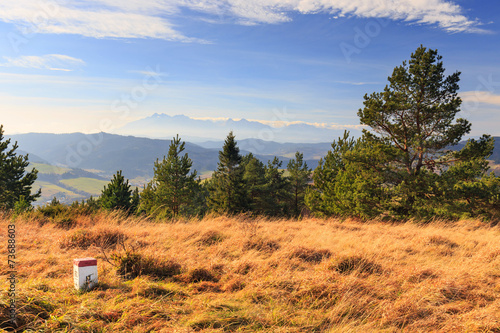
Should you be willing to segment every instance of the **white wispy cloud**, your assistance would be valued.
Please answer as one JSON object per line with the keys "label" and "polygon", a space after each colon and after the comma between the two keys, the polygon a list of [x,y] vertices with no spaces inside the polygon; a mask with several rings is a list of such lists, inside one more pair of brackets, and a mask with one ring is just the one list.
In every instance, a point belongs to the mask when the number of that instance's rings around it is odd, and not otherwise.
{"label": "white wispy cloud", "polygon": [[22,33],[76,34],[96,38],[153,38],[171,40],[205,42],[194,38],[189,38],[174,29],[172,24],[162,17],[165,15],[172,15],[180,9],[176,1],[172,3],[164,1],[148,0],[141,2],[134,0],[117,1],[111,0],[98,0],[82,2],[75,0],[69,0],[62,2],[57,2],[45,0],[18,0],[14,2],[6,1],[0,3],[0,21],[17,24],[21,29]]}
{"label": "white wispy cloud", "polygon": [[243,25],[264,24],[275,24],[292,20],[292,13],[310,14],[321,13],[330,14],[334,17],[352,16],[366,18],[382,18],[405,21],[411,24],[422,24],[436,26],[448,32],[468,32],[479,33],[488,31],[481,28],[479,20],[467,17],[463,8],[454,2],[447,0],[306,0],[91,0],[83,2],[76,0],[55,1],[43,0],[18,0],[0,2],[0,21],[13,23],[21,27],[27,33],[75,34],[96,38],[152,38],[177,41],[207,43],[202,39],[186,36],[171,21],[185,8],[210,16],[204,20],[229,20]]}
{"label": "white wispy cloud", "polygon": [[464,92],[460,93],[460,97],[464,102],[468,102],[469,104],[480,103],[493,105],[500,106],[500,95],[491,93],[492,92],[484,91],[466,91],[468,92]]}
{"label": "white wispy cloud", "polygon": [[0,64],[0,66],[5,67],[17,67],[26,68],[45,69],[57,71],[72,71],[76,67],[80,66],[85,65],[84,61],[80,59],[65,55],[57,54],[48,54],[50,55],[36,56],[21,56],[16,58],[8,57],[2,57],[7,61]]}
{"label": "white wispy cloud", "polygon": [[354,85],[358,86],[365,85],[370,85],[381,84],[381,82],[367,82],[359,81],[361,82],[353,81],[334,81],[337,83],[345,84],[350,85]]}
{"label": "white wispy cloud", "polygon": [[130,70],[127,72],[131,73],[138,74],[145,76],[158,77],[162,77],[169,76],[167,75],[169,74],[158,71],[156,71],[150,68],[151,69],[139,70]]}
{"label": "white wispy cloud", "polygon": [[250,121],[254,121],[271,126],[276,128],[285,127],[292,125],[308,125],[313,126],[319,128],[329,129],[342,130],[346,129],[347,130],[351,129],[352,130],[361,130],[367,126],[361,125],[355,124],[357,125],[341,124],[334,123],[318,122],[294,121],[275,121],[252,119],[247,119]]}
{"label": "white wispy cloud", "polygon": [[[308,125],[320,128],[328,129],[341,130],[361,130],[367,126],[358,124],[354,125],[320,122],[293,121],[268,120],[256,119],[246,119],[249,121],[256,122],[276,128],[280,128],[285,127],[292,125]],[[243,118],[217,117],[190,117],[191,119],[202,120],[209,120],[215,122],[225,122],[231,119],[237,121],[241,120]]]}

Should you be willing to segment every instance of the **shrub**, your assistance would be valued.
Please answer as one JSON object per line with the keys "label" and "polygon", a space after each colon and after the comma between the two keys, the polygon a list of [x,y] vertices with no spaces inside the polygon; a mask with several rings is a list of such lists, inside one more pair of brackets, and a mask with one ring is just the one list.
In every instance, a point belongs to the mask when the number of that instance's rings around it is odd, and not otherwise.
{"label": "shrub", "polygon": [[319,250],[302,247],[298,247],[291,253],[290,257],[293,258],[298,258],[302,260],[307,262],[318,263],[322,261],[323,259],[328,258],[331,256],[331,252],[329,250],[325,249],[321,249]]}
{"label": "shrub", "polygon": [[118,230],[114,230],[104,229],[96,231],[90,231],[83,229],[79,229],[74,232],[63,240],[60,245],[61,248],[75,248],[86,249],[92,246],[100,247],[104,249],[111,248],[115,248],[117,244],[125,241],[127,237],[122,232]]}
{"label": "shrub", "polygon": [[47,205],[41,206],[36,210],[44,215],[43,216],[51,218],[55,218],[55,217],[69,212],[69,207],[65,205],[61,204],[56,200],[52,200],[52,202],[51,203]]}
{"label": "shrub", "polygon": [[160,260],[157,258],[148,257],[136,252],[127,252],[123,254],[115,254],[111,255],[111,260],[113,260],[116,265],[118,274],[125,278],[132,279],[139,276],[144,275],[150,276],[156,278],[167,278],[179,274],[181,270],[181,266],[177,262],[170,260]]}
{"label": "shrub", "polygon": [[279,249],[280,248],[280,244],[276,241],[272,240],[268,240],[261,238],[251,238],[245,242],[243,246],[244,250],[248,250],[252,249],[256,250],[260,252],[273,252]]}
{"label": "shrub", "polygon": [[377,274],[382,272],[382,267],[379,265],[363,257],[359,256],[353,256],[351,257],[346,257],[339,261],[335,268],[336,271],[342,274],[346,274],[350,273],[354,271],[358,271],[361,273]]}
{"label": "shrub", "polygon": [[209,230],[202,235],[200,237],[197,241],[197,243],[207,246],[209,246],[214,245],[223,241],[226,237],[221,233],[217,231],[213,230]]}
{"label": "shrub", "polygon": [[197,282],[206,281],[217,282],[218,280],[208,269],[202,268],[196,268],[196,269],[189,271],[187,275],[187,278],[189,282]]}

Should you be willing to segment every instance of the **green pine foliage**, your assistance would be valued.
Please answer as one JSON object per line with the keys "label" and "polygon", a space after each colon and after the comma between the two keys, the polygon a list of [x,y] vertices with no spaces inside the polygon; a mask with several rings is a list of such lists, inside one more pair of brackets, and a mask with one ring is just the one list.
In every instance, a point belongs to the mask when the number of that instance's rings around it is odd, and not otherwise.
{"label": "green pine foliage", "polygon": [[105,186],[102,192],[100,199],[100,203],[101,207],[107,210],[114,210],[118,209],[127,211],[131,211],[132,205],[132,193],[131,186],[128,180],[125,180],[121,170],[115,174],[109,184]]}
{"label": "green pine foliage", "polygon": [[284,174],[286,170],[282,170],[282,162],[276,156],[272,161],[268,161],[268,163],[265,167],[265,176],[267,188],[267,194],[265,202],[265,215],[272,216],[290,216],[290,211],[289,204],[291,195],[289,190],[290,186],[290,181]]}
{"label": "green pine foliage", "polygon": [[132,193],[131,202],[130,212],[137,212],[139,208],[140,202],[140,198],[139,189],[136,187]]}
{"label": "green pine foliage", "polygon": [[185,144],[178,135],[171,140],[168,155],[161,160],[157,160],[154,165],[154,176],[152,181],[145,186],[141,196],[141,201],[139,210],[151,215],[155,215],[159,217],[172,218],[185,215],[190,215],[197,211],[190,206],[195,202],[198,204],[203,205],[199,200],[200,181],[196,180],[197,174],[196,169],[191,173],[192,161],[187,154],[181,155],[185,148]]}
{"label": "green pine foliage", "polygon": [[362,139],[354,140],[347,133],[332,144],[332,150],[320,162],[314,173],[315,190],[309,190],[306,199],[307,206],[318,215],[340,215],[367,218],[378,216],[387,216],[399,219],[413,217],[426,219],[438,217],[457,218],[468,216],[492,216],[498,214],[500,180],[488,171],[487,158],[492,154],[494,140],[486,134],[478,140],[469,140],[463,149],[456,151],[450,150],[450,146],[456,145],[470,130],[470,124],[466,119],[456,118],[460,109],[461,100],[457,93],[460,72],[446,76],[442,61],[436,50],[427,49],[421,46],[412,54],[409,62],[395,68],[383,92],[365,95],[364,108],[358,112],[361,124],[368,126],[372,131],[364,130]]}
{"label": "green pine foliage", "polygon": [[332,149],[325,157],[321,159],[313,175],[314,188],[308,188],[305,200],[306,204],[316,215],[327,216],[335,215],[340,216],[358,216],[364,218],[370,218],[383,213],[386,200],[386,189],[383,185],[385,178],[382,173],[366,166],[366,161],[380,160],[382,156],[373,151],[371,146],[362,139],[354,140],[346,130],[344,136],[333,142]]}
{"label": "green pine foliage", "polygon": [[269,196],[269,189],[266,181],[264,164],[250,153],[243,158],[242,165],[244,169],[243,180],[245,184],[248,208],[252,213],[261,215],[265,213],[267,205],[267,201]]}
{"label": "green pine foliage", "polygon": [[305,207],[305,195],[311,175],[311,170],[303,160],[303,154],[297,151],[294,159],[290,160],[287,166],[287,169],[289,173],[290,193],[291,200],[290,203],[290,208],[291,214],[295,217],[299,217]]}
{"label": "green pine foliage", "polygon": [[214,213],[223,214],[235,214],[244,212],[248,210],[247,191],[245,186],[244,173],[245,169],[242,165],[242,157],[240,154],[235,137],[231,130],[226,139],[222,151],[219,152],[219,159],[218,166],[211,179],[208,186],[209,195],[207,199],[208,209]]}
{"label": "green pine foliage", "polygon": [[32,194],[32,187],[37,177],[37,170],[34,168],[27,173],[26,169],[29,165],[28,159],[28,155],[18,155],[16,151],[18,147],[17,142],[12,145],[10,139],[4,140],[3,131],[3,126],[0,124],[0,209],[13,209],[18,201],[22,201],[19,205],[31,205],[41,194],[40,190]]}

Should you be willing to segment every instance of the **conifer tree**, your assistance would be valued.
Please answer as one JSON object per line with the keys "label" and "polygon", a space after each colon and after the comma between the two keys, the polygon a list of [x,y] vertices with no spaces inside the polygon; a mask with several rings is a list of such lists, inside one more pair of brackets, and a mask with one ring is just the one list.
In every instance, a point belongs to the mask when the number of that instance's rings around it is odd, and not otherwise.
{"label": "conifer tree", "polygon": [[131,202],[130,212],[133,213],[137,213],[139,206],[140,202],[140,198],[139,189],[136,187],[132,193]]}
{"label": "conifer tree", "polygon": [[349,136],[349,132],[345,131],[343,136],[332,143],[332,148],[324,158],[320,159],[313,175],[314,188],[308,188],[305,198],[305,202],[308,208],[318,216],[356,216],[364,218],[369,218],[381,214],[385,209],[387,187],[382,184],[387,180],[383,177],[384,173],[367,166],[360,161],[359,157],[381,165],[387,161],[382,161],[383,155],[375,151],[360,138],[356,140]]}
{"label": "conifer tree", "polygon": [[291,194],[289,189],[290,183],[288,178],[284,176],[285,170],[281,170],[282,162],[276,156],[272,161],[268,161],[268,163],[265,167],[265,176],[268,193],[266,201],[265,214],[272,216],[286,216],[290,214],[288,202],[290,202]]}
{"label": "conifer tree", "polygon": [[[427,214],[422,212],[433,200],[436,207],[442,204],[444,189],[439,185],[444,179],[441,175],[458,162],[464,160],[460,153],[450,152],[449,147],[458,144],[464,135],[470,132],[471,124],[463,118],[455,119],[460,111],[461,100],[458,95],[460,71],[446,76],[441,56],[434,50],[420,46],[411,56],[410,60],[395,68],[383,92],[364,96],[364,108],[359,110],[360,123],[370,127],[372,132],[364,130],[364,139],[378,155],[387,157],[385,163],[375,163],[362,157],[358,159],[365,165],[374,169],[384,175],[386,187],[390,188],[396,199],[391,211],[400,216]],[[491,138],[485,136],[475,143],[479,147],[466,158],[478,158],[483,160],[492,153],[488,148],[491,144]]]}
{"label": "conifer tree", "polygon": [[311,173],[311,169],[308,168],[307,163],[303,161],[303,154],[297,151],[294,159],[290,160],[287,166],[287,169],[290,174],[289,176],[291,197],[291,212],[293,216],[298,217],[301,213],[305,205],[304,203],[304,199]]}
{"label": "conifer tree", "polygon": [[266,181],[264,164],[250,153],[243,158],[242,166],[244,167],[243,181],[244,180],[247,193],[248,207],[251,212],[255,214],[262,214],[266,211],[267,201],[270,195]]}
{"label": "conifer tree", "polygon": [[30,172],[26,172],[26,168],[29,166],[28,155],[17,155],[16,151],[18,147],[17,142],[12,145],[10,139],[4,140],[3,131],[3,126],[0,124],[0,209],[12,209],[16,203],[20,200],[27,204],[31,205],[41,194],[41,189],[32,194],[32,187],[37,178],[37,171],[34,167]]}
{"label": "conifer tree", "polygon": [[355,141],[348,138],[348,134],[332,144],[332,150],[319,164],[314,174],[315,190],[308,193],[306,200],[309,207],[318,214],[354,215],[365,218],[381,215],[399,218],[416,217],[420,218],[455,217],[469,214],[499,214],[500,183],[499,178],[488,174],[488,163],[486,159],[493,151],[493,138],[484,134],[479,140],[470,139],[460,151],[451,149],[470,131],[470,124],[466,119],[456,118],[460,110],[461,100],[458,96],[459,71],[447,76],[438,52],[421,46],[412,54],[409,62],[395,68],[383,92],[365,95],[364,108],[358,112],[361,124],[367,125],[371,130],[364,129],[362,138]]}
{"label": "conifer tree", "polygon": [[102,208],[110,210],[119,209],[129,211],[132,205],[132,193],[131,186],[122,174],[121,170],[115,174],[109,184],[105,186],[102,192],[100,199],[100,203]]}
{"label": "conifer tree", "polygon": [[208,208],[212,211],[218,213],[223,213],[234,214],[244,212],[247,208],[247,199],[245,187],[245,183],[243,177],[244,170],[241,164],[242,160],[232,130],[226,138],[223,148],[219,153],[219,159],[218,166],[212,177],[208,186],[209,193],[208,200]]}
{"label": "conifer tree", "polygon": [[182,142],[178,135],[171,140],[169,148],[168,155],[161,160],[157,160],[154,165],[154,175],[153,179],[145,188],[141,196],[141,209],[150,214],[162,214],[166,216],[175,218],[191,208],[188,207],[192,204],[200,185],[196,179],[197,175],[196,169],[191,173],[191,168],[193,163],[187,154],[181,155],[185,148],[185,142]]}

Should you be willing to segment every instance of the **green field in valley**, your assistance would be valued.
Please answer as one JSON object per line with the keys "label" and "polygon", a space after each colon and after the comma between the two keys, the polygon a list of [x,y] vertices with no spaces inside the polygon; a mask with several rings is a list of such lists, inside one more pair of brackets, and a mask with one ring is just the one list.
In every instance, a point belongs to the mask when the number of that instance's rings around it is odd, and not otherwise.
{"label": "green field in valley", "polygon": [[71,169],[62,167],[55,166],[47,164],[37,163],[30,163],[30,168],[34,167],[36,169],[42,174],[52,174],[61,175],[67,172],[71,171]]}
{"label": "green field in valley", "polygon": [[95,196],[96,195],[100,195],[105,185],[109,184],[109,181],[100,180],[91,178],[81,177],[80,178],[68,179],[61,180],[60,182],[67,186],[71,187],[90,194]]}

